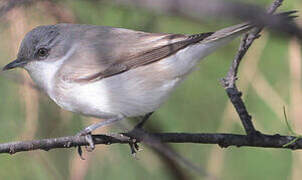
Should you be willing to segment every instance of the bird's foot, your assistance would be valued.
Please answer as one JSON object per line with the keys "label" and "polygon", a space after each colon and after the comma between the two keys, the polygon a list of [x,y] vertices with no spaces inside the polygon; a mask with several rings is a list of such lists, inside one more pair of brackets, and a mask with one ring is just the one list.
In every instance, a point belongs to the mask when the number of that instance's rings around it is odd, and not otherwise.
{"label": "bird's foot", "polygon": [[131,138],[130,140],[129,147],[130,145],[131,155],[136,159],[138,159],[136,155],[138,154],[136,153],[142,150],[141,148],[140,148],[136,139]]}
{"label": "bird's foot", "polygon": [[[85,146],[87,151],[90,152],[94,150],[95,148],[95,146],[91,132],[97,129],[108,125],[113,124],[124,119],[125,118],[121,116],[117,116],[117,117],[112,118],[104,121],[93,124],[87,127],[78,133],[77,134],[76,136],[84,136],[86,140],[86,141],[89,145],[90,146]],[[82,153],[82,151],[80,147],[78,147],[78,150],[80,157]]]}
{"label": "bird's foot", "polygon": [[[90,131],[86,128],[75,135],[78,137],[82,136],[85,137],[86,142],[90,145],[86,146],[85,147],[88,152],[92,152],[95,148],[95,143],[94,145],[93,138],[91,132],[92,131]],[[78,153],[81,159],[84,160],[85,160],[82,155],[83,154],[82,151],[83,153],[81,146],[78,146]]]}

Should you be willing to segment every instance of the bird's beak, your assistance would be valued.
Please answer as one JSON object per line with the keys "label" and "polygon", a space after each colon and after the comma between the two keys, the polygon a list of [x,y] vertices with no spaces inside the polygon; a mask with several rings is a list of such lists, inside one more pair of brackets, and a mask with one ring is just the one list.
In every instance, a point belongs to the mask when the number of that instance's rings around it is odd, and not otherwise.
{"label": "bird's beak", "polygon": [[12,69],[18,67],[23,67],[26,63],[27,62],[21,59],[17,59],[13,61],[5,66],[2,70],[4,71]]}

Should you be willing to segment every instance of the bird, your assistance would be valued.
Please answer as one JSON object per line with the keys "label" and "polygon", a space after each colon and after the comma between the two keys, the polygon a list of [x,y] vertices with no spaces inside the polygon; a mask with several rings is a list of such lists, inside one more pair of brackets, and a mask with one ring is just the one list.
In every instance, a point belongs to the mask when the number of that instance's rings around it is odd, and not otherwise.
{"label": "bird", "polygon": [[195,68],[199,61],[230,41],[253,27],[248,23],[243,23],[214,32],[210,32],[191,35],[162,33],[150,33],[126,29],[103,26],[72,24],[62,24],[38,26],[26,34],[21,44],[16,60],[6,65],[3,69],[4,71],[18,67],[24,68],[29,74],[38,87],[48,95],[57,105],[66,110],[89,116],[105,119],[123,119],[127,117],[142,116],[155,111],[168,98],[171,93]]}
{"label": "bird", "polygon": [[213,52],[254,27],[251,23],[242,23],[213,32],[209,32],[191,35],[183,34],[159,33],[152,33],[114,27],[77,24],[59,24],[38,26],[27,33],[21,43],[16,59],[4,67],[3,71],[19,67],[25,69],[39,88],[44,92],[59,106],[65,110],[105,120],[91,125],[80,131],[79,135],[89,136],[95,129],[132,117],[145,116],[157,110],[167,99],[173,91],[195,68],[200,61]]}

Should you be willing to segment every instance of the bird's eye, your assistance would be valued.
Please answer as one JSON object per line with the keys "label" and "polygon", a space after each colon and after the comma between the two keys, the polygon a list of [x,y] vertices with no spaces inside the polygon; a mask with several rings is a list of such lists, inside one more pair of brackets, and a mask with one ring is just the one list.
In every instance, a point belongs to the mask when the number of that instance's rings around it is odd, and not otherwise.
{"label": "bird's eye", "polygon": [[38,56],[40,57],[44,57],[48,55],[48,50],[45,48],[40,48],[38,51]]}

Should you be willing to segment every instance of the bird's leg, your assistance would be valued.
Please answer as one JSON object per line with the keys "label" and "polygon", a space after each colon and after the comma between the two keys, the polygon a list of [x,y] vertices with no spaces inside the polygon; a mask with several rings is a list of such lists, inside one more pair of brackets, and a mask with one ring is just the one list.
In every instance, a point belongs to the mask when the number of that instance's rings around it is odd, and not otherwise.
{"label": "bird's leg", "polygon": [[124,119],[124,117],[120,116],[118,116],[113,118],[93,124],[87,127],[78,133],[77,132],[77,136],[85,136],[86,141],[90,144],[89,145],[90,149],[87,151],[91,151],[94,150],[95,147],[92,136],[91,137],[91,132],[101,127],[102,127],[113,124]]}
{"label": "bird's leg", "polygon": [[143,127],[146,122],[150,117],[153,113],[154,112],[151,112],[149,113],[144,116],[143,117],[140,121],[134,128],[135,129],[139,129],[143,128]]}
{"label": "bird's leg", "polygon": [[[144,125],[146,122],[150,117],[153,113],[154,112],[151,112],[149,113],[144,116],[143,117],[139,122],[140,123],[136,124],[132,131],[129,132],[130,134],[136,131],[140,131],[142,130]],[[131,153],[134,157],[136,156],[136,152],[140,150],[139,147],[138,143],[137,145],[137,140],[135,138],[131,137],[130,136],[131,140],[131,143],[129,143],[131,151]]]}

